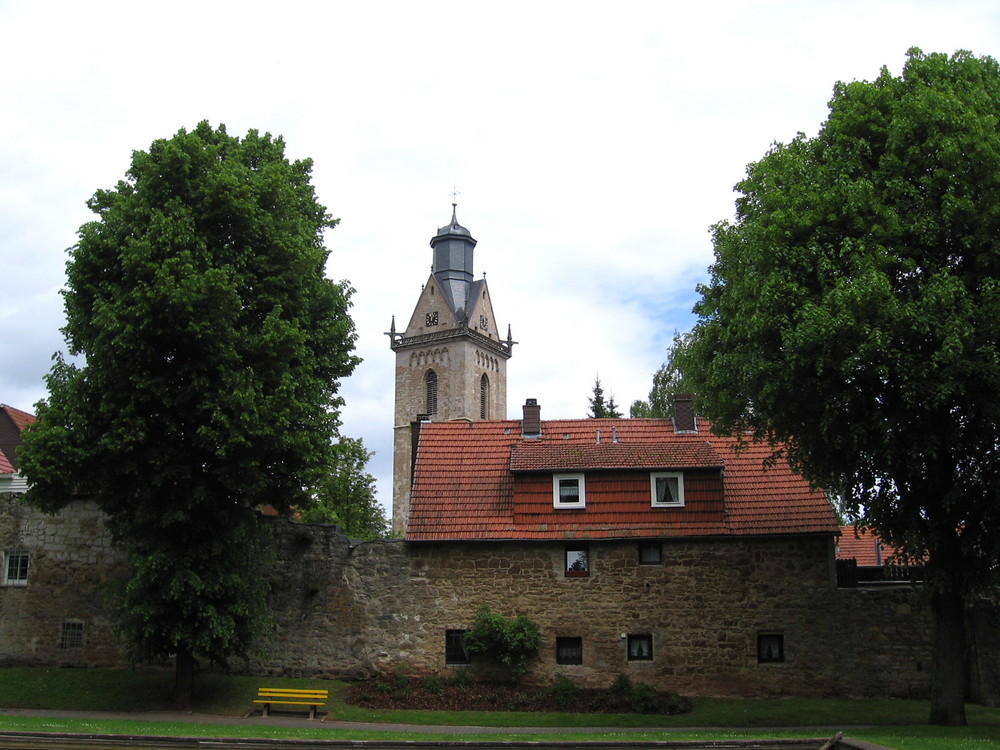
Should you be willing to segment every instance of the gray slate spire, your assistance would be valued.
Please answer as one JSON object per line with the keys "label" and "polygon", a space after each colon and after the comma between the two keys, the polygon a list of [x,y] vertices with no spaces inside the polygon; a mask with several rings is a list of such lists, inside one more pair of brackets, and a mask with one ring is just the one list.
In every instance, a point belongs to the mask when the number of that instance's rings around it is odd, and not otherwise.
{"label": "gray slate spire", "polygon": [[450,224],[439,229],[436,235],[429,241],[433,251],[432,272],[459,321],[465,322],[467,313],[467,306],[474,280],[473,273],[473,251],[477,242],[471,235],[470,231],[459,224],[456,217],[457,204],[453,203],[453,214]]}

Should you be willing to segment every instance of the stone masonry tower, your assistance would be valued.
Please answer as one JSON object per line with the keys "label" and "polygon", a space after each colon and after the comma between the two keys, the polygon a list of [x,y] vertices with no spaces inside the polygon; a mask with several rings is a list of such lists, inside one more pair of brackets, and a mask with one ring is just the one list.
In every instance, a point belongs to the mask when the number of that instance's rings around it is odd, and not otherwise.
{"label": "stone masonry tower", "polygon": [[394,317],[389,335],[396,360],[394,427],[393,531],[403,534],[408,516],[415,443],[414,438],[421,421],[506,419],[506,365],[513,347],[509,325],[505,341],[500,339],[485,278],[476,281],[473,276],[473,252],[477,242],[458,222],[454,203],[450,224],[439,229],[430,242],[433,252],[432,270],[404,332],[397,331]]}

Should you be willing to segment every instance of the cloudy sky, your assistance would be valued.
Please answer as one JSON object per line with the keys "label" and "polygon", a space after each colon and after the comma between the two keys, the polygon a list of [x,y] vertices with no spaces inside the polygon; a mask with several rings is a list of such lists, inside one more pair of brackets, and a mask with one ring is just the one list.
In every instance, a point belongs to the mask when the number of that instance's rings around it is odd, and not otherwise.
{"label": "cloudy sky", "polygon": [[629,1],[439,2],[198,0],[105,2],[0,0],[0,402],[28,410],[45,395],[44,376],[62,341],[64,265],[79,226],[92,218],[84,201],[123,177],[133,151],[206,119],[240,136],[251,128],[284,136],[290,158],[312,157],[319,199],[342,223],[328,235],[329,275],[356,288],[353,312],[363,364],[345,384],[344,434],[361,437],[376,454],[372,464],[383,503],[389,504],[394,360],[385,335],[393,314],[404,327],[431,265],[430,237],[451,218],[452,189],[458,189],[458,218],[477,238],[476,275],[487,274],[497,323],[519,342],[508,365],[508,415],[516,418],[525,399],[538,398],[544,418],[584,417],[596,375],[622,407],[645,395],[675,330],[690,329],[696,289],[713,257],[708,227],[733,215],[733,186],[771,143],[818,131],[835,81],[875,78],[882,65],[899,74],[909,46],[950,54],[959,48],[1000,58],[1000,6],[993,0],[752,0],[709,2]]}

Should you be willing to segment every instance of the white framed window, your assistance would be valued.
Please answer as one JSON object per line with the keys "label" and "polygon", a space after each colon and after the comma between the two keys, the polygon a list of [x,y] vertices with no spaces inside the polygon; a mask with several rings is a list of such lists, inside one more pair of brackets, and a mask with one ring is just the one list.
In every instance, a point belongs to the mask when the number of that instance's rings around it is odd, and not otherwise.
{"label": "white framed window", "polygon": [[651,501],[652,507],[681,507],[685,506],[683,474],[679,472],[655,472],[650,475]]}
{"label": "white framed window", "polygon": [[26,586],[28,582],[29,564],[29,554],[27,550],[19,549],[12,549],[4,551],[3,560],[3,573],[2,584],[6,586]]}
{"label": "white framed window", "polygon": [[554,508],[584,508],[586,504],[586,495],[584,473],[576,474],[558,474],[553,476],[553,502]]}

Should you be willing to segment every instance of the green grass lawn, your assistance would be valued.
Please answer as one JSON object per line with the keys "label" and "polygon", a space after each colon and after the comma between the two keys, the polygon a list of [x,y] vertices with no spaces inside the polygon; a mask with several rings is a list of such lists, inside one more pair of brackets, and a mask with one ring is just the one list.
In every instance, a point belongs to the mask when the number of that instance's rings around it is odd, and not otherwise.
{"label": "green grass lawn", "polygon": [[[330,689],[329,719],[356,722],[499,727],[510,728],[490,738],[540,739],[530,728],[566,729],[543,737],[573,741],[611,739],[722,739],[734,737],[828,737],[839,730],[850,736],[900,750],[983,750],[1000,747],[1000,710],[971,705],[967,708],[971,727],[956,729],[924,726],[929,710],[926,702],[894,700],[696,699],[693,712],[684,715],[600,714],[501,712],[376,711],[344,704],[345,682],[310,679],[282,679],[204,674],[197,678],[195,713],[242,717],[250,708],[258,686],[315,687]],[[124,712],[169,710],[173,673],[167,670],[29,669],[0,669],[0,707]],[[100,718],[70,719],[30,716],[0,716],[0,730],[199,736],[426,740],[461,739],[464,735],[412,732],[346,730],[329,720],[304,728],[265,726],[250,719],[235,726],[147,720],[112,720]],[[627,734],[616,735],[611,728],[628,729]]]}

